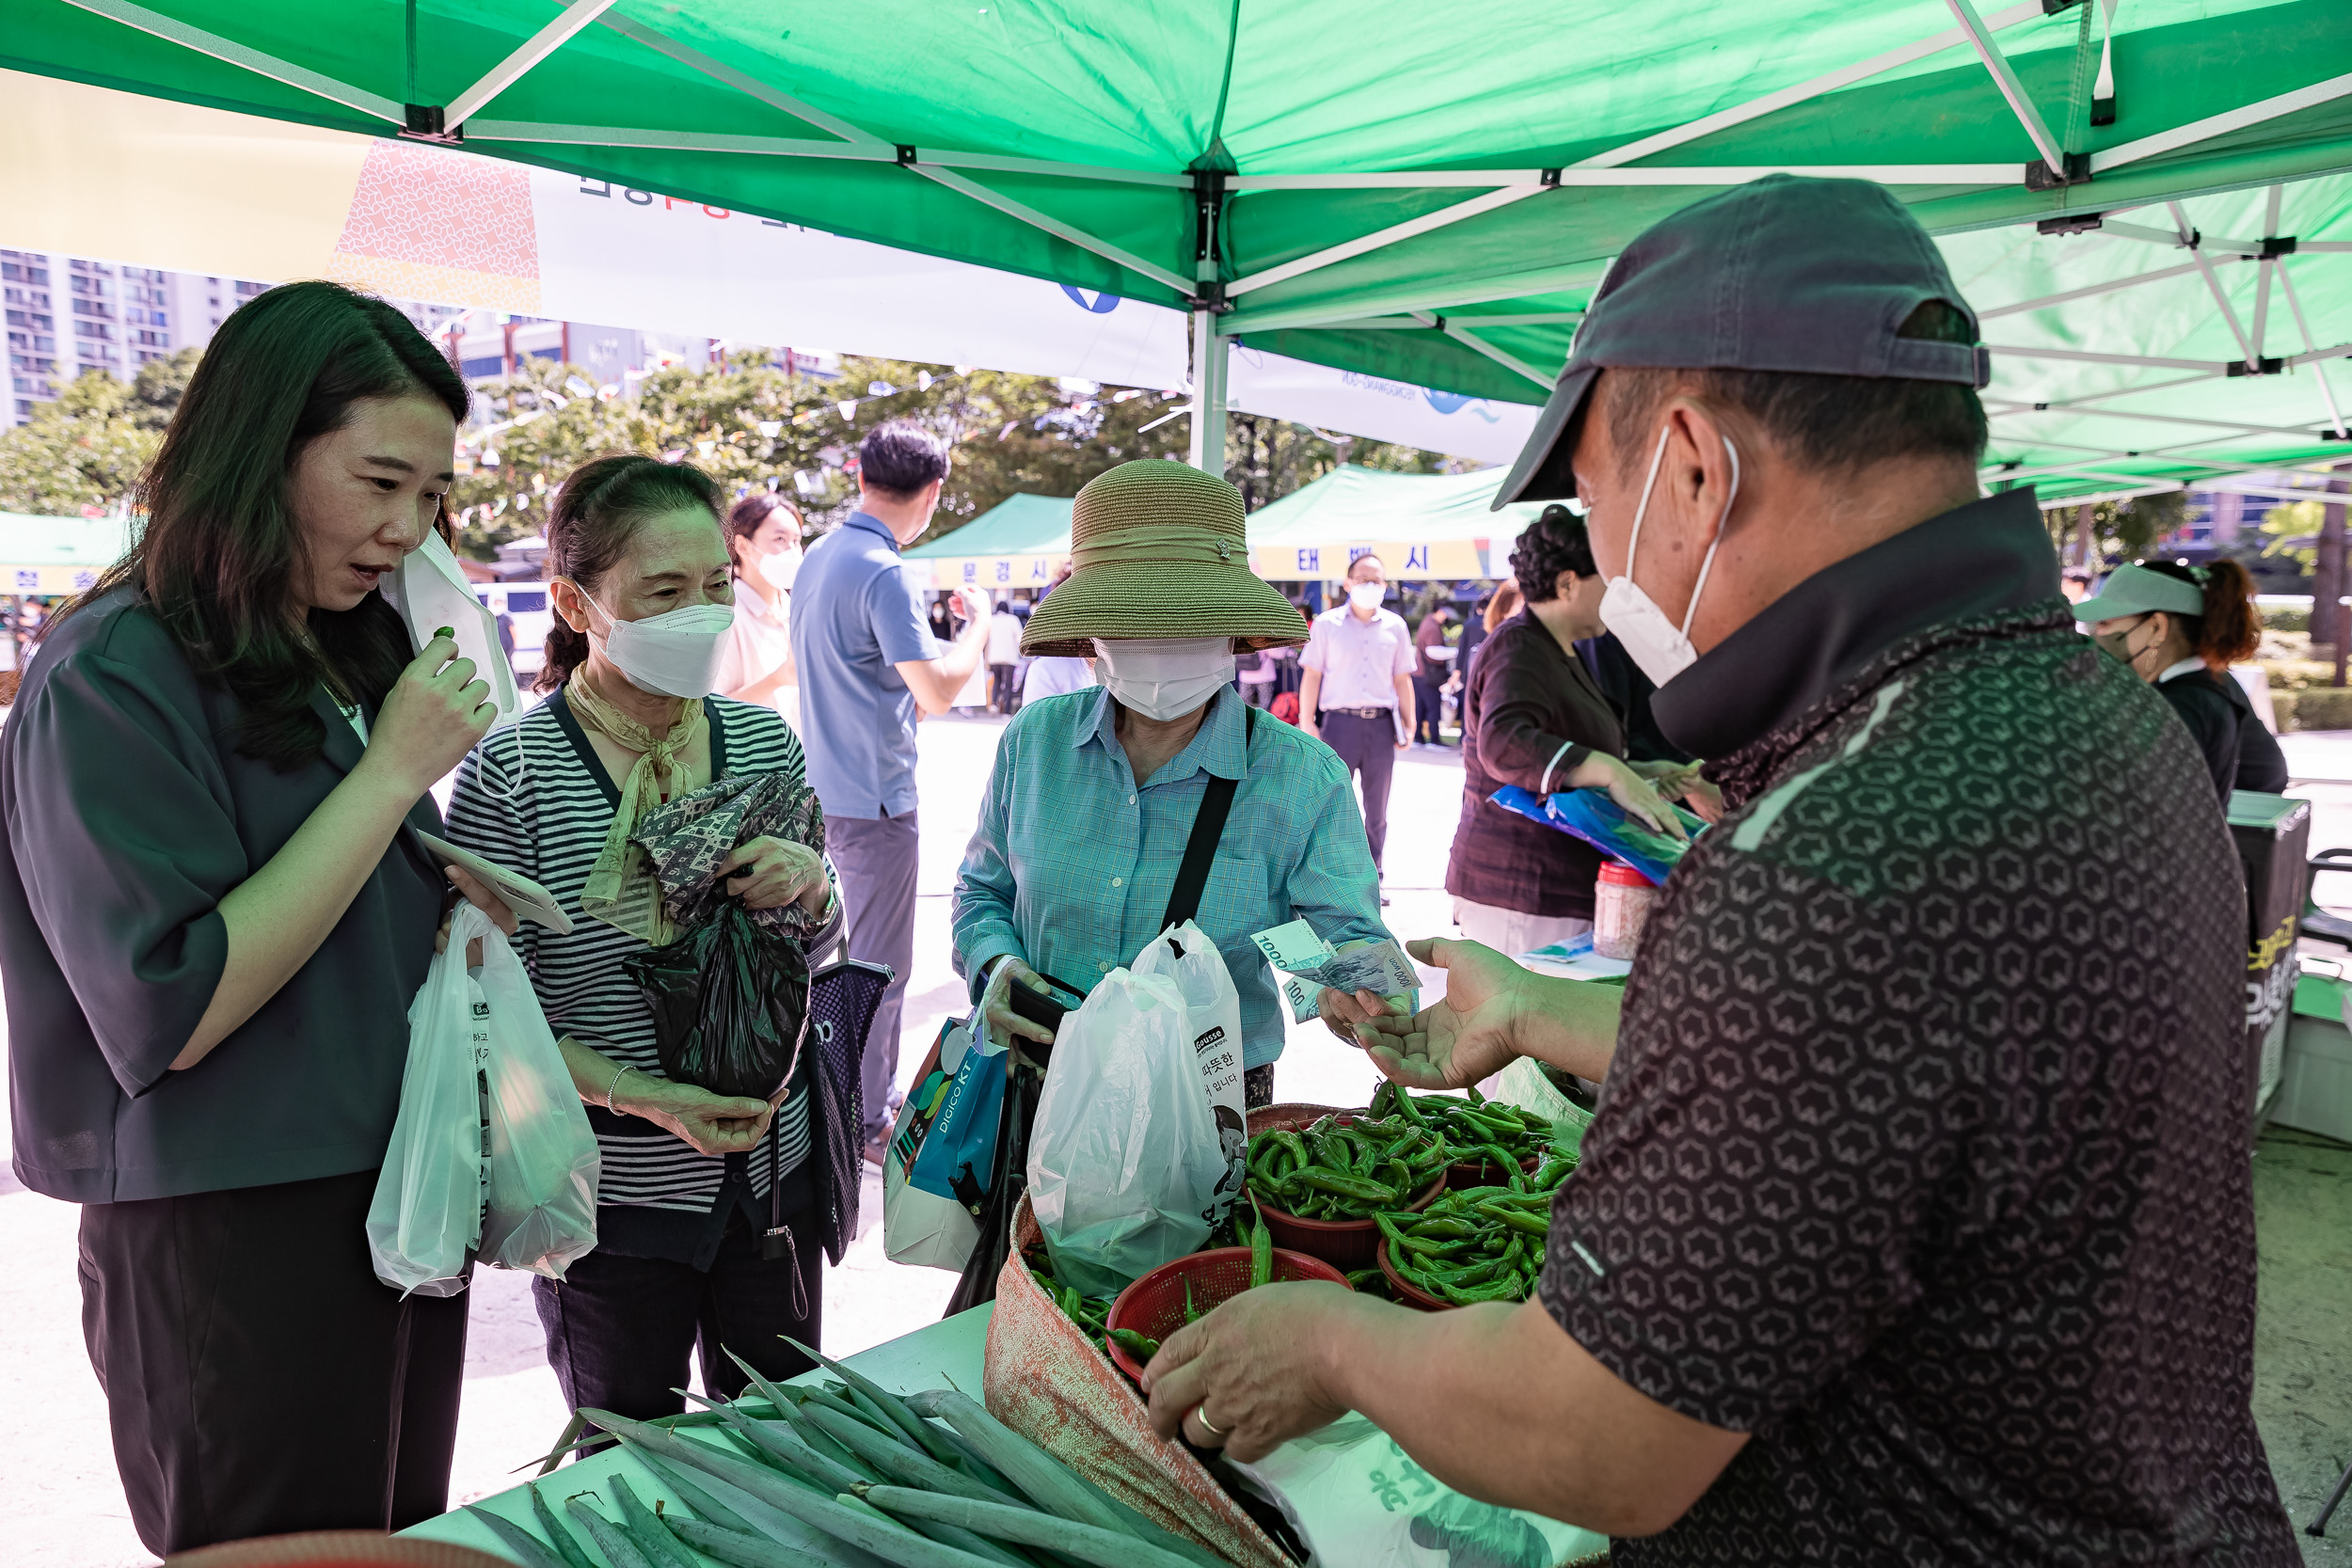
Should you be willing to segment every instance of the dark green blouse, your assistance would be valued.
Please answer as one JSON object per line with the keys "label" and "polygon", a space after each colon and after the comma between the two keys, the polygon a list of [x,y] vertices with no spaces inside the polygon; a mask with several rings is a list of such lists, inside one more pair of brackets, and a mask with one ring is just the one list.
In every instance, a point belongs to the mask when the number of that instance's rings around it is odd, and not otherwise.
{"label": "dark green blouse", "polygon": [[275,996],[193,1069],[170,1071],[215,992],[227,955],[219,900],[268,861],[362,757],[362,742],[322,690],[314,700],[326,728],[321,755],[286,773],[234,750],[235,700],[203,684],[156,619],[127,589],[76,611],[38,650],[0,737],[0,804],[7,838],[0,863],[0,977],[5,979],[15,1172],[30,1189],[79,1203],[143,1199],[347,1174],[381,1164],[397,1107],[408,1040],[407,1011],[431,958],[444,879],[414,835],[439,827],[433,800],[424,797],[319,950]]}

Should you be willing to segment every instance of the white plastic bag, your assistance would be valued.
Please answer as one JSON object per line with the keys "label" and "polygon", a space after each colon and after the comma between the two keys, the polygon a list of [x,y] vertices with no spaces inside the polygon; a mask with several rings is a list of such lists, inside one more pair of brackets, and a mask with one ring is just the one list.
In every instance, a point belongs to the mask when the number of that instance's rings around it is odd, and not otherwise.
{"label": "white plastic bag", "polygon": [[945,1110],[971,1035],[970,1021],[958,1020],[943,1029],[937,1047],[938,1060],[934,1070],[918,1074],[915,1089],[904,1101],[884,1153],[884,1255],[895,1263],[939,1268],[961,1275],[978,1241],[977,1219],[961,1203],[913,1185],[908,1179],[909,1168],[929,1132]]}
{"label": "white plastic bag", "polygon": [[1284,1513],[1308,1549],[1310,1568],[1455,1568],[1470,1562],[1495,1568],[1548,1568],[1593,1557],[1608,1548],[1607,1537],[1548,1517],[1481,1502],[1454,1492],[1422,1468],[1388,1434],[1360,1415],[1351,1415],[1313,1433],[1285,1443],[1253,1464],[1235,1464],[1234,1468]]}
{"label": "white plastic bag", "polygon": [[[568,1262],[593,1247],[598,1159],[596,1141],[520,960],[485,913],[462,903],[453,915],[447,952],[436,956],[410,1010],[411,1040],[397,1118],[365,1227],[377,1276],[406,1292],[446,1297],[466,1289],[468,1264],[474,1259],[559,1277]],[[484,943],[480,974],[469,974],[464,960],[469,942]]]}
{"label": "white plastic bag", "polygon": [[487,1141],[484,1107],[489,1043],[486,1018],[475,1018],[472,985],[453,927],[452,951],[435,956],[409,1012],[411,1037],[396,1120],[365,1226],[378,1279],[407,1293],[452,1296],[466,1288],[468,1266],[481,1236],[487,1171]]}
{"label": "white plastic bag", "polygon": [[1175,982],[1185,1005],[1194,1052],[1204,1081],[1228,1167],[1204,1217],[1213,1228],[1238,1196],[1246,1174],[1247,1132],[1240,1006],[1237,990],[1219,951],[1194,922],[1189,919],[1149,943],[1132,966],[1137,975],[1162,975]]}
{"label": "white plastic bag", "polygon": [[1205,1218],[1229,1168],[1195,1053],[1188,1010],[1174,980],[1120,968],[1106,975],[1060,1027],[1041,1096],[1028,1152],[1028,1193],[1058,1278],[1086,1295],[1110,1295],[1154,1267],[1196,1250],[1210,1231]]}
{"label": "white plastic bag", "polygon": [[597,1143],[524,967],[504,935],[470,903],[461,905],[452,924],[451,953],[461,956],[477,936],[483,942],[483,962],[471,981],[476,1024],[487,1033],[488,1182],[478,1251],[482,1262],[560,1279],[570,1262],[595,1247],[596,1194],[600,1164]]}

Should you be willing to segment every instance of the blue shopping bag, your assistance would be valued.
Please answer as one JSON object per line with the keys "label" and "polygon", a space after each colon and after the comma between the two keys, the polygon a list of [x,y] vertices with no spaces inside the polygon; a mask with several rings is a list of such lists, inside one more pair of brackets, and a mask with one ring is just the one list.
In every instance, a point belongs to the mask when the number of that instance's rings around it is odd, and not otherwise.
{"label": "blue shopping bag", "polygon": [[[1654,885],[1661,885],[1689,846],[1656,832],[1630,817],[1603,789],[1588,788],[1562,791],[1541,798],[1520,787],[1505,785],[1488,797],[1494,804],[1581,839],[1608,856],[1630,865]],[[1683,808],[1671,805],[1694,839],[1706,829],[1705,821]]]}
{"label": "blue shopping bag", "polygon": [[977,1214],[982,1206],[994,1166],[1008,1073],[1008,1053],[984,1054],[977,1046],[967,1046],[908,1171],[908,1185],[935,1196],[957,1201]]}

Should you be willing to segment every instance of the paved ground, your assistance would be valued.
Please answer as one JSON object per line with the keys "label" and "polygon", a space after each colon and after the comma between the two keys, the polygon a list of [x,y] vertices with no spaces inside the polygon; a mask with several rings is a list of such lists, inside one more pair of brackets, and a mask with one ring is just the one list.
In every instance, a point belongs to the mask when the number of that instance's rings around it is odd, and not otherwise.
{"label": "paved ground", "polygon": [[[125,1517],[107,1438],[103,1406],[82,1348],[73,1265],[75,1210],[23,1191],[0,1169],[0,1511],[7,1516],[5,1560],[23,1568],[126,1568],[150,1561]],[[2298,1134],[2270,1133],[2255,1153],[2262,1302],[2257,1351],[2257,1412],[2294,1518],[2306,1522],[2352,1452],[2352,1329],[2341,1308],[2352,1296],[2352,1149]],[[546,1363],[525,1276],[485,1273],[475,1289],[463,1415],[453,1483],[453,1503],[510,1486],[512,1468],[547,1449],[566,1417]],[[962,1000],[947,964],[946,901],[1000,725],[993,720],[950,720],[923,727],[921,776],[925,832],[914,987],[910,997],[900,1074],[908,1075],[941,1018]],[[1391,808],[1391,926],[1402,937],[1451,933],[1441,875],[1458,808],[1460,774],[1452,755],[1415,751],[1399,767]],[[953,1280],[943,1273],[893,1266],[881,1254],[879,1182],[869,1181],[862,1212],[872,1224],[827,1280],[825,1349],[848,1354],[937,1319]],[[2352,734],[2288,737],[2288,759],[2315,808],[2313,845],[2352,844]],[[1315,1027],[1295,1030],[1278,1078],[1282,1098],[1358,1103],[1370,1080],[1360,1058]],[[2310,1563],[2352,1564],[2352,1513],[2326,1542],[2305,1542]],[[2340,898],[2352,907],[2352,880]]]}

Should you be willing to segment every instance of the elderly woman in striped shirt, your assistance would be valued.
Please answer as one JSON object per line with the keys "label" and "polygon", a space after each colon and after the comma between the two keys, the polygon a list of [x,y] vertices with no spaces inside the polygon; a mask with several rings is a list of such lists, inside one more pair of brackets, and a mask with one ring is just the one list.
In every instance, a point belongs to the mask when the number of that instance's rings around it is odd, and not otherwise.
{"label": "elderly woman in striped shirt", "polygon": [[[478,746],[461,768],[449,816],[452,840],[539,880],[575,920],[570,935],[530,925],[515,939],[599,1140],[598,1248],[534,1290],[551,1360],[568,1402],[643,1418],[678,1411],[690,1349],[699,1348],[706,1391],[731,1399],[746,1383],[725,1350],[779,1379],[807,1367],[777,1336],[818,1342],[823,1161],[809,1161],[813,1067],[808,1056],[775,1103],[720,1095],[661,1075],[651,1009],[620,960],[649,945],[591,873],[616,864],[638,820],[664,801],[720,778],[774,770],[800,779],[803,755],[792,731],[774,708],[711,696],[732,623],[730,559],[714,483],[693,467],[615,455],[586,463],[561,486],[547,527],[548,570],[557,622],[538,684],[548,700]],[[830,868],[814,849],[777,838],[752,838],[732,854],[727,889],[754,910],[793,904],[837,922]],[[766,1239],[779,1214],[788,1245]]]}

